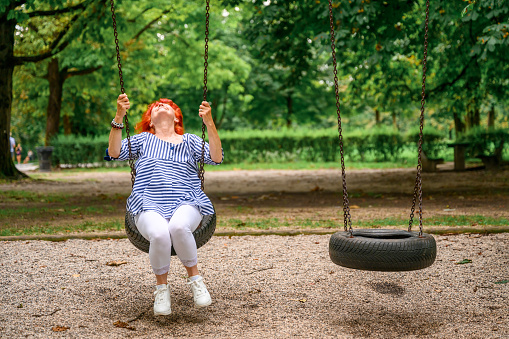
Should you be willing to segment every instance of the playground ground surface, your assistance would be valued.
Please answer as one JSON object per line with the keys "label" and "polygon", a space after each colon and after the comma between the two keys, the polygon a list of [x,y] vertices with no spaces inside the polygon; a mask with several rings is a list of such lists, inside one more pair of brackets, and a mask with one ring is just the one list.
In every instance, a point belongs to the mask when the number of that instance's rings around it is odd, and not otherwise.
{"label": "playground ground surface", "polygon": [[[438,249],[437,259],[431,267],[419,271],[388,273],[351,270],[335,265],[328,257],[328,234],[285,236],[276,235],[246,236],[214,236],[199,252],[199,266],[213,298],[213,304],[205,309],[195,309],[184,279],[185,271],[176,257],[171,264],[170,279],[173,314],[154,318],[152,311],[154,280],[147,255],[133,247],[127,239],[73,239],[57,242],[26,239],[0,242],[0,304],[0,337],[122,338],[127,337],[256,338],[260,337],[355,338],[503,338],[509,337],[509,233],[489,233],[489,225],[473,225],[467,232],[454,232],[458,227],[445,225],[449,231],[435,235]],[[218,234],[253,231],[247,227],[249,220],[298,219],[324,220],[335,217],[341,227],[341,179],[337,170],[312,171],[235,171],[206,173],[206,191],[216,206],[218,217],[238,220],[239,225],[218,229]],[[90,219],[94,221],[122,219],[130,185],[129,174],[121,172],[75,173],[60,171],[44,175],[42,180],[0,184],[4,196],[19,197],[19,192],[30,192],[27,199],[4,199],[1,209],[17,211],[17,217],[5,215],[4,222],[18,223],[19,227],[33,227],[33,223],[70,224]],[[509,175],[507,170],[427,173],[423,176],[425,231],[434,229],[425,222],[443,216],[480,216],[500,220],[509,217],[508,199]],[[353,223],[373,219],[402,219],[408,216],[413,191],[414,171],[406,169],[351,171],[347,175]],[[292,229],[291,224],[275,229],[256,229],[260,234]],[[64,196],[64,201],[41,201],[45,195]],[[65,214],[69,205],[81,209],[82,213]],[[307,230],[318,233],[335,229],[314,227]],[[87,214],[85,206],[95,206],[94,213]],[[36,217],[28,214],[40,206]],[[103,212],[99,206],[112,206]]]}

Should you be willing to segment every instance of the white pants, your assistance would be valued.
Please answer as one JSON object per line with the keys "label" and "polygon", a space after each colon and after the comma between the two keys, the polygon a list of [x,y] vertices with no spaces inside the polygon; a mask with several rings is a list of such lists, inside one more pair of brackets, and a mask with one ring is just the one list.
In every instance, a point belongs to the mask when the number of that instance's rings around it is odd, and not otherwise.
{"label": "white pants", "polygon": [[161,275],[169,272],[172,244],[178,257],[185,267],[191,267],[197,265],[197,249],[195,240],[192,234],[200,224],[202,217],[197,207],[188,205],[181,205],[175,212],[171,219],[166,219],[154,211],[145,211],[135,216],[135,220],[137,228],[141,235],[150,242],[149,257],[153,272],[157,275]]}

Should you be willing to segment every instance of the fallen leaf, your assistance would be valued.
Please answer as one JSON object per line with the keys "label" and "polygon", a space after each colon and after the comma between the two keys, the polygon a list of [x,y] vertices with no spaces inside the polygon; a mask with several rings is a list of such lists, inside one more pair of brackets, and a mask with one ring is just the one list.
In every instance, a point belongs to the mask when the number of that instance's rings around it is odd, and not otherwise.
{"label": "fallen leaf", "polygon": [[111,266],[119,266],[123,264],[127,264],[129,262],[125,261],[109,261],[111,262],[107,262],[106,265]]}
{"label": "fallen leaf", "polygon": [[457,264],[463,264],[472,263],[472,260],[470,259],[462,259],[464,260],[454,263]]}
{"label": "fallen leaf", "polygon": [[120,321],[116,321],[113,325],[120,328],[125,328],[131,330],[136,330],[135,327],[129,326],[128,323]]}
{"label": "fallen leaf", "polygon": [[62,326],[54,326],[53,328],[52,326],[52,331],[56,332],[60,332],[65,331],[69,329],[70,329],[70,327]]}
{"label": "fallen leaf", "polygon": [[355,205],[350,205],[350,209],[359,209],[360,207],[361,206]]}
{"label": "fallen leaf", "polygon": [[80,274],[74,274],[71,276],[76,277],[80,277]]}
{"label": "fallen leaf", "polygon": [[302,303],[305,303],[307,301],[304,297],[303,299],[288,299],[294,301],[298,301]]}

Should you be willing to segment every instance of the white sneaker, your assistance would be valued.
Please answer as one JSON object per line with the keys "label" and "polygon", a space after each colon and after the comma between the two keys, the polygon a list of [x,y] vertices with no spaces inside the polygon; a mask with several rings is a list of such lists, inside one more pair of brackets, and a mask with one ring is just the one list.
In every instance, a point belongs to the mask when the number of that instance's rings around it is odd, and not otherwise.
{"label": "white sneaker", "polygon": [[191,281],[188,277],[188,285],[190,285],[192,293],[193,293],[194,303],[196,307],[205,307],[211,305],[212,301],[209,293],[203,281],[203,277],[199,277],[199,278],[193,281]]}
{"label": "white sneaker", "polygon": [[155,296],[154,309],[154,315],[167,315],[171,314],[171,313],[170,290],[168,285],[167,284],[165,288],[158,289],[154,292]]}

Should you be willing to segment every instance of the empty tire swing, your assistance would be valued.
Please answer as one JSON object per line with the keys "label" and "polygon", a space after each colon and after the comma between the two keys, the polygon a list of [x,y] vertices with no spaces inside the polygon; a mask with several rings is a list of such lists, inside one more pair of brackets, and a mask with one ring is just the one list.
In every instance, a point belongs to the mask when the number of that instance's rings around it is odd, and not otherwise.
{"label": "empty tire swing", "polygon": [[[346,184],[346,175],[343,151],[343,144],[339,98],[339,91],[335,51],[333,16],[331,0],[329,0],[330,28],[336,100],[340,150],[342,171],[344,226],[344,231],[337,232],[331,236],[329,244],[329,254],[332,261],[336,264],[348,268],[373,271],[409,271],[422,269],[431,266],[435,261],[437,250],[435,240],[432,235],[423,233],[422,228],[422,181],[421,177],[422,165],[421,155],[422,151],[424,118],[425,89],[429,8],[429,0],[427,0],[426,9],[422,85],[422,95],[420,117],[420,128],[418,146],[418,155],[417,174],[415,183],[413,199],[408,230],[374,229],[352,230],[349,202]],[[419,232],[412,231],[413,218],[417,200],[419,208]]]}

